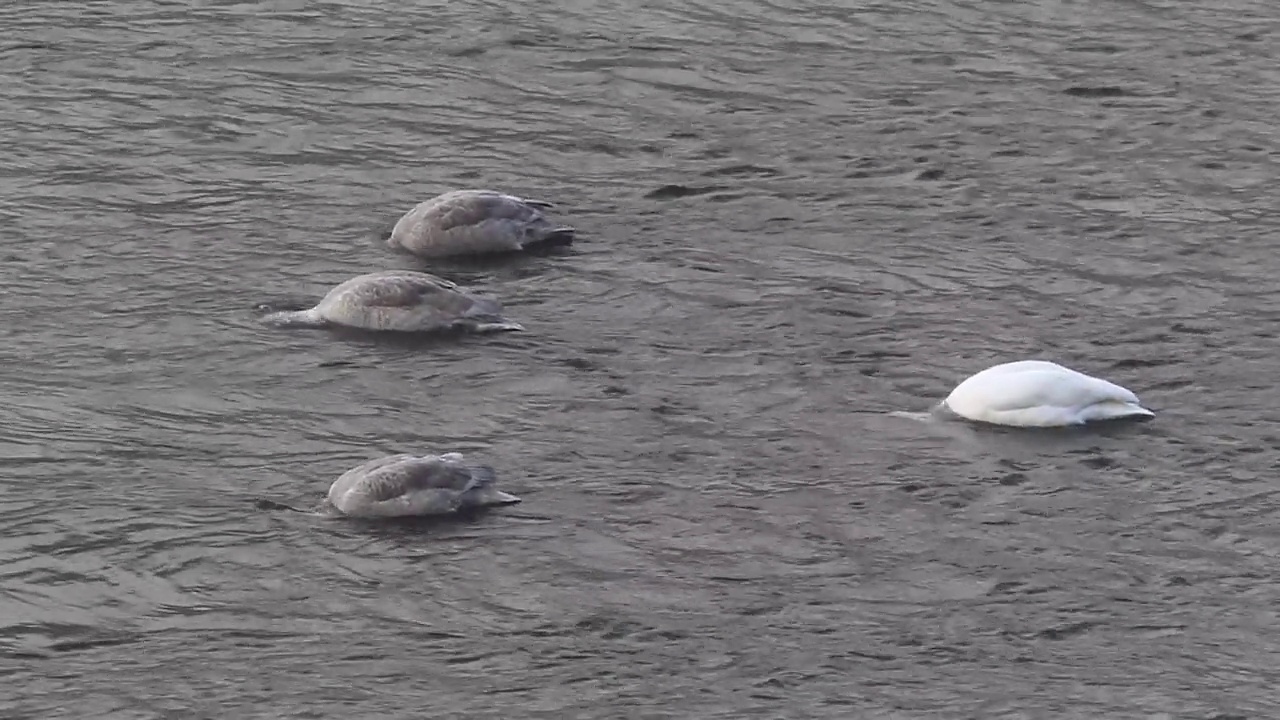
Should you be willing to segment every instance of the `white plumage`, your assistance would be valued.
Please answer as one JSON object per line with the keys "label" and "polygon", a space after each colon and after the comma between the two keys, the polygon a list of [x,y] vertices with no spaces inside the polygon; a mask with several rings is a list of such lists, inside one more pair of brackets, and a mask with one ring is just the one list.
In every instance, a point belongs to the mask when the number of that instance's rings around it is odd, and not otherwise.
{"label": "white plumage", "polygon": [[1142,407],[1134,393],[1116,384],[1075,371],[1052,362],[1033,360],[1000,364],[979,372],[960,383],[942,403],[954,413],[969,420],[1000,425],[1027,427],[1054,427],[1084,424],[1091,421],[1154,416],[1153,412]]}

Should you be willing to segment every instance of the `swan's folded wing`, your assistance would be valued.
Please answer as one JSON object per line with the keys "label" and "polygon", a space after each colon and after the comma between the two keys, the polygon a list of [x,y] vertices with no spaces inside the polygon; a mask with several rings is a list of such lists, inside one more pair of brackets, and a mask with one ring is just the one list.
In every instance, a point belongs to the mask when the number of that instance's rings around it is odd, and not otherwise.
{"label": "swan's folded wing", "polygon": [[461,492],[471,488],[473,484],[472,470],[467,466],[435,457],[413,457],[387,465],[370,474],[363,485],[363,493],[373,501],[386,501],[410,493],[428,490],[450,490]]}
{"label": "swan's folded wing", "polygon": [[408,460],[413,460],[415,456],[408,454],[397,454],[390,456],[374,459],[357,466],[345,472],[335,480],[330,489],[330,496],[344,494],[357,485],[370,475],[385,467]]}
{"label": "swan's folded wing", "polygon": [[476,316],[480,317],[497,316],[501,315],[501,305],[498,301],[488,297],[470,294],[456,289],[437,287],[433,288],[425,288],[419,299],[419,304],[437,314],[442,322],[454,319]]}
{"label": "swan's folded wing", "polygon": [[1061,408],[1082,407],[1098,403],[1113,402],[1137,404],[1138,400],[1134,393],[1111,382],[1072,371],[1051,370],[1042,372],[1032,370],[991,379],[986,388],[988,406],[994,411],[1011,411],[1039,407],[1056,407]]}
{"label": "swan's folded wing", "polygon": [[1085,392],[1094,403],[1113,402],[1127,404],[1139,404],[1139,399],[1135,393],[1119,385],[1103,379],[1084,375],[1079,375],[1083,380],[1081,387],[1085,388]]}
{"label": "swan's folded wing", "polygon": [[389,273],[372,279],[359,285],[351,290],[352,299],[358,306],[393,308],[413,307],[422,304],[423,298],[444,294],[454,293],[456,286],[451,282],[423,274],[401,274]]}
{"label": "swan's folded wing", "polygon": [[532,222],[542,218],[541,212],[517,198],[497,193],[468,193],[443,198],[434,209],[435,225],[442,231],[480,226],[484,221],[505,220],[521,222]]}

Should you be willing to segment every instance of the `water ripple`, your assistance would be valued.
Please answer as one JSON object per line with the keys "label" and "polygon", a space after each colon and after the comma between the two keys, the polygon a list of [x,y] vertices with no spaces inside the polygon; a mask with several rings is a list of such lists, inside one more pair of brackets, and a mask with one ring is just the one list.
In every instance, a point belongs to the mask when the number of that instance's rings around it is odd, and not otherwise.
{"label": "water ripple", "polygon": [[[1275,582],[1273,379],[1272,125],[1280,95],[1270,31],[1278,20],[1272,3],[995,4],[956,0],[818,5],[779,0],[636,4],[256,3],[118,1],[2,6],[0,141],[0,282],[1,483],[0,675],[17,690],[0,703],[6,717],[327,717],[333,715],[500,717],[776,717],[1273,716]],[[255,320],[258,303],[311,298],[358,272],[420,266],[501,297],[529,333],[425,343],[272,331]],[[967,374],[1013,355],[1047,356],[1132,386],[1159,417],[1139,427],[1033,435],[918,422],[886,413],[926,410]],[[310,508],[341,471],[382,453],[446,449],[482,456],[526,503],[464,523],[369,525],[256,509],[260,497]],[[568,255],[483,266],[415,263],[376,242],[401,213],[425,197],[456,186],[489,186],[554,201],[582,236]]]}

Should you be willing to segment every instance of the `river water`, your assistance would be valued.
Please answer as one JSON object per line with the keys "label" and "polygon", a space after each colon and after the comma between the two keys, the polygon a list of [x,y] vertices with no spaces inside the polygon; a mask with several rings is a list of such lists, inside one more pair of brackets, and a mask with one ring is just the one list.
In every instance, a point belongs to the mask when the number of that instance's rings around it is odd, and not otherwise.
{"label": "river water", "polygon": [[[0,7],[0,320],[0,717],[24,718],[1272,718],[1280,716],[1277,322],[1275,183],[1280,92],[1280,5],[1262,0],[801,3],[786,0],[510,3],[105,0],[68,3],[17,0]],[[557,202],[555,217],[581,231],[572,252],[491,263],[435,263],[429,270],[502,298],[525,333],[411,343],[262,328],[253,307],[283,298],[313,298],[359,272],[424,265],[381,248],[376,240],[414,202],[456,187],[488,187]],[[311,506],[346,468],[385,453],[460,450],[494,465],[523,504],[455,524],[364,524],[256,508],[258,498]],[[1018,432],[912,419],[966,376],[997,361],[1045,357],[1126,385],[1158,414],[1152,422],[1067,432]]]}

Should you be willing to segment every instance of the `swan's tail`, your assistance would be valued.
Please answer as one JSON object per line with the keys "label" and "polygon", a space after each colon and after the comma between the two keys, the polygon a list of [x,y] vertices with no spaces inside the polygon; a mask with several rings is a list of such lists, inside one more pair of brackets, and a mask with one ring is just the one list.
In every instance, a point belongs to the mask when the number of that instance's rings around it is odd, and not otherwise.
{"label": "swan's tail", "polygon": [[524,326],[516,322],[499,319],[491,321],[472,321],[466,324],[465,328],[473,332],[479,333],[502,332],[521,332],[527,330]]}
{"label": "swan's tail", "polygon": [[523,243],[522,248],[526,249],[560,247],[571,245],[576,237],[576,229],[570,226],[558,226],[539,232],[533,237]]}
{"label": "swan's tail", "polygon": [[511,494],[492,488],[488,488],[486,492],[482,493],[483,503],[486,505],[504,505],[517,504],[522,502],[521,498]]}
{"label": "swan's tail", "polygon": [[529,198],[520,198],[521,202],[527,205],[534,207],[546,209],[550,209],[555,207],[554,203],[547,201]]}
{"label": "swan's tail", "polygon": [[457,329],[479,333],[513,331],[525,331],[524,325],[511,321],[504,317],[501,303],[494,298],[482,295],[471,295],[472,305],[465,310],[462,317],[454,321],[453,325]]}
{"label": "swan's tail", "polygon": [[1087,421],[1113,420],[1124,419],[1143,419],[1155,417],[1155,413],[1135,402],[1107,402],[1093,405],[1084,412]]}
{"label": "swan's tail", "polygon": [[471,483],[465,493],[464,505],[479,506],[505,505],[520,503],[521,499],[514,495],[499,490],[495,487],[497,480],[497,474],[493,467],[485,465],[471,466]]}

